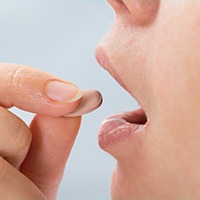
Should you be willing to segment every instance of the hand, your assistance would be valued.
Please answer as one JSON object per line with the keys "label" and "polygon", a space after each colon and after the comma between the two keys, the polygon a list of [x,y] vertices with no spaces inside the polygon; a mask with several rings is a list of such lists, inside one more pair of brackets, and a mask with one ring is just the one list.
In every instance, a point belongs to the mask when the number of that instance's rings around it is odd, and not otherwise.
{"label": "hand", "polygon": [[[1,82],[0,87],[0,195],[1,199],[14,200],[12,199],[29,200],[55,200],[60,181],[61,181],[65,165],[77,134],[80,125],[81,117],[67,118],[61,117],[72,111],[78,106],[81,95],[80,90],[71,84],[53,76],[30,67],[21,66],[21,65],[6,64],[0,63],[0,78]],[[37,113],[29,127],[19,118],[5,108],[15,106],[21,109],[32,112]]]}

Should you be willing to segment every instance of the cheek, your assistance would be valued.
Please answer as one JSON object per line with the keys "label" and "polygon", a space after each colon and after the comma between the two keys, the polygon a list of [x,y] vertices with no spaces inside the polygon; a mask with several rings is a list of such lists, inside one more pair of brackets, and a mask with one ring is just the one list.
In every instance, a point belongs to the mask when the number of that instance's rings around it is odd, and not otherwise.
{"label": "cheek", "polygon": [[[168,127],[179,126],[179,132],[182,126],[182,132],[189,132],[187,127],[192,126],[196,126],[195,123],[197,124],[196,118],[200,117],[198,110],[200,103],[200,79],[198,78],[200,73],[200,61],[199,57],[200,51],[200,29],[198,25],[200,20],[200,15],[198,11],[196,14],[190,5],[184,6],[181,4],[170,3],[165,5],[165,9],[161,9],[160,17],[156,24],[156,30],[155,35],[156,41],[152,44],[151,55],[149,58],[149,63],[151,63],[151,73],[150,77],[152,84],[152,96],[154,104],[154,114],[153,118],[157,120],[154,124],[161,124],[166,123]],[[176,11],[167,15],[168,9],[173,6]],[[188,15],[184,14],[188,12]]]}

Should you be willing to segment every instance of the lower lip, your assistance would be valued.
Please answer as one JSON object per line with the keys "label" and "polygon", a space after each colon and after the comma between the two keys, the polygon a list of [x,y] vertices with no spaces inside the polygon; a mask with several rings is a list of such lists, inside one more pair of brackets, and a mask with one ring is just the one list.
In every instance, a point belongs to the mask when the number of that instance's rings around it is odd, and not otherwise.
{"label": "lower lip", "polygon": [[133,137],[143,132],[144,132],[147,127],[147,123],[143,124],[130,123],[132,122],[130,121],[134,121],[133,117],[137,118],[142,116],[138,116],[139,112],[138,111],[140,110],[137,110],[137,111],[125,113],[117,115],[110,116],[105,119],[102,124],[99,131],[98,137],[99,141],[99,145],[102,149],[106,150],[106,147],[125,141],[131,137]]}

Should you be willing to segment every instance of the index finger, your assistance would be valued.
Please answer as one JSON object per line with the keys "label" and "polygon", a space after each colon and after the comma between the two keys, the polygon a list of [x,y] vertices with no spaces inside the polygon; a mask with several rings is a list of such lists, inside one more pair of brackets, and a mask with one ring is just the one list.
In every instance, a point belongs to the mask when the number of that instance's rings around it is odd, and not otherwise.
{"label": "index finger", "polygon": [[76,86],[72,83],[61,79],[54,76],[50,74],[46,73],[34,68],[21,65],[4,63],[0,63],[0,78],[1,82],[0,87],[0,105],[6,108],[11,108],[9,107],[15,106],[23,110],[32,112],[42,114],[53,116],[62,116],[67,114],[73,111],[78,105],[82,96],[82,91]]}

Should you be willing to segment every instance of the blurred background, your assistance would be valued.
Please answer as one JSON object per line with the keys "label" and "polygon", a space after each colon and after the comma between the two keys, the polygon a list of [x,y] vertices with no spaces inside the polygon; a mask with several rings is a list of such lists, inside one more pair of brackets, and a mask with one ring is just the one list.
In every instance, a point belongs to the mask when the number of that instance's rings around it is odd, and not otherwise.
{"label": "blurred background", "polygon": [[[0,62],[5,62],[21,64],[35,67],[65,79],[73,82],[83,89],[98,89],[103,94],[104,102],[100,109],[83,117],[83,121],[78,138],[75,144],[66,168],[63,180],[59,191],[58,200],[110,200],[110,181],[112,170],[115,164],[115,160],[98,147],[97,133],[102,120],[108,115],[134,109],[138,106],[131,96],[119,86],[107,72],[100,68],[95,60],[94,53],[95,47],[99,40],[105,35],[113,20],[113,12],[105,0],[22,0],[0,0]],[[29,113],[13,108],[12,111],[22,118],[28,125],[34,115]]]}

